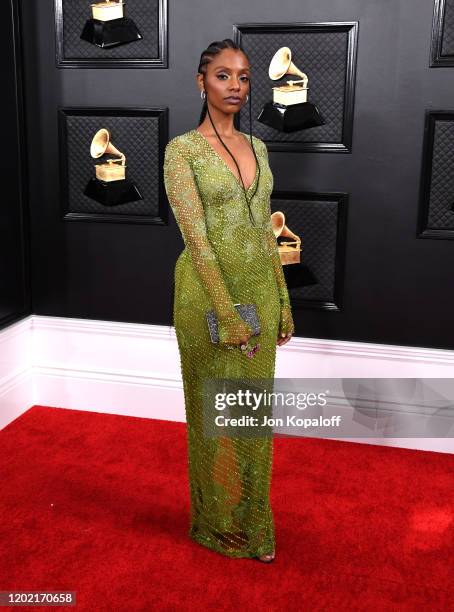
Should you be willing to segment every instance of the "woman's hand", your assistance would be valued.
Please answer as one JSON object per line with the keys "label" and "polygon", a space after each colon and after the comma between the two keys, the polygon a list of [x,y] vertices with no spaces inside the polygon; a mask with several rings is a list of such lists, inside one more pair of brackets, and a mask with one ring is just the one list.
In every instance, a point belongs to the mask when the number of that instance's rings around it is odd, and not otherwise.
{"label": "woman's hand", "polygon": [[287,343],[291,338],[294,332],[294,325],[291,308],[289,305],[283,305],[281,309],[280,322],[279,327],[279,331],[277,341],[277,345],[281,346]]}
{"label": "woman's hand", "polygon": [[222,322],[220,325],[220,329],[219,333],[221,345],[236,346],[246,344],[253,334],[253,331],[250,327],[244,320],[240,319],[239,321],[235,320],[234,322]]}

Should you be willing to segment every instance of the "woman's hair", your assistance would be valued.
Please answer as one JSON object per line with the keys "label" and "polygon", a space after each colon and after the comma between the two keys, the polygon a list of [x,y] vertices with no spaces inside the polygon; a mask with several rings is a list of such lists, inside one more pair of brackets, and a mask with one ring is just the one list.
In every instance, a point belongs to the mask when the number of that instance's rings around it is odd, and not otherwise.
{"label": "woman's hair", "polygon": [[[207,70],[207,64],[211,62],[215,56],[223,50],[228,48],[241,51],[247,58],[247,55],[241,47],[230,38],[226,38],[221,41],[214,41],[203,51],[201,55],[198,69],[198,73],[203,75],[203,81],[205,81]],[[205,86],[206,95],[203,104],[198,125],[202,123],[208,113],[214,129],[219,139],[230,155],[233,159],[238,169],[238,173],[243,186],[247,203],[250,208],[250,205],[246,195],[246,191],[241,177],[241,173],[235,158],[226,145],[218,133],[210,114],[207,102],[207,91]],[[260,167],[253,144],[252,133],[252,116],[251,105],[252,93],[251,82],[249,82],[249,133],[251,146],[255,157],[259,175],[254,192],[250,199],[251,201],[258,187],[260,174]],[[248,214],[252,215],[250,209]]]}

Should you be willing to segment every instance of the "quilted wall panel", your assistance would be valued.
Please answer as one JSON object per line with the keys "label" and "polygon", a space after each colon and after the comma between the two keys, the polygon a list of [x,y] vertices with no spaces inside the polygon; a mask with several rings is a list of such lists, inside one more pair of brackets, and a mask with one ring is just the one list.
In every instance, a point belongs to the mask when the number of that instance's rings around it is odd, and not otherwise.
{"label": "quilted wall panel", "polygon": [[124,15],[134,21],[143,38],[139,40],[108,49],[99,47],[79,38],[86,22],[91,16],[90,2],[83,0],[55,0],[55,6],[57,45],[59,52],[58,60],[60,65],[67,63],[79,64],[108,62],[118,66],[126,62],[129,67],[135,65],[142,66],[144,61],[151,60],[158,64],[164,60],[163,51],[166,55],[165,45],[167,38],[166,33],[167,27],[166,12],[167,0],[129,0],[125,5]]}
{"label": "quilted wall panel", "polygon": [[[279,210],[284,212],[287,227],[301,238],[301,263],[306,265],[317,280],[316,284],[300,287],[295,287],[289,290],[292,303],[298,306],[334,310],[341,310],[342,290],[341,285],[344,274],[345,233],[347,210],[347,194],[327,194],[276,192],[272,197],[272,212]],[[288,264],[284,266],[284,271],[292,266],[297,264]]]}
{"label": "quilted wall panel", "polygon": [[431,58],[431,67],[454,66],[454,0],[434,0],[434,9],[432,33]]}
{"label": "quilted wall panel", "polygon": [[443,27],[443,34],[442,41],[441,52],[443,56],[451,56],[454,60],[454,0],[445,0],[445,5]]}
{"label": "quilted wall panel", "polygon": [[[355,64],[358,24],[315,24],[306,24],[235,26],[234,31],[235,37],[250,58],[252,68],[251,73],[253,132],[268,144],[270,150],[312,150],[338,152],[349,152],[351,148],[351,135],[353,119],[353,104],[355,81]],[[318,107],[325,121],[324,125],[287,133],[280,132],[254,119],[258,116],[265,103],[273,100],[273,86],[281,85],[293,77],[289,75],[277,81],[270,79],[268,75],[269,64],[275,52],[283,46],[288,46],[292,53],[292,62],[308,76],[308,100]],[[249,132],[249,106],[245,105],[240,112],[241,131]]]}
{"label": "quilted wall panel", "polygon": [[422,165],[420,204],[419,237],[454,239],[454,212],[451,208],[454,204],[454,111],[437,112],[426,111],[424,151]]}
{"label": "quilted wall panel", "polygon": [[[100,221],[104,215],[120,221],[127,220],[141,222],[160,220],[160,210],[163,202],[161,173],[164,139],[163,128],[160,128],[160,114],[155,111],[138,111],[138,115],[107,114],[100,110],[98,116],[93,109],[74,111],[62,109],[60,116],[60,155],[63,169],[62,173],[64,214],[69,218],[75,213]],[[101,128],[106,128],[110,131],[112,144],[126,156],[126,177],[135,183],[144,199],[114,206],[105,206],[86,196],[83,192],[90,178],[95,176],[94,164],[105,160],[106,156],[95,160],[90,156],[90,147],[93,136]]]}

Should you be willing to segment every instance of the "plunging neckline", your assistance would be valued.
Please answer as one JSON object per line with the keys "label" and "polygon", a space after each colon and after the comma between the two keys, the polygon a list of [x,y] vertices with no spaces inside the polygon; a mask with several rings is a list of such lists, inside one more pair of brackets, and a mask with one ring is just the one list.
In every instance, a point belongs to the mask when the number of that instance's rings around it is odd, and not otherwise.
{"label": "plunging neckline", "polygon": [[[205,142],[209,148],[223,164],[224,166],[233,177],[238,186],[242,189],[243,187],[239,179],[233,172],[226,162],[220,155],[203,134],[199,130],[195,129],[193,131],[197,133]],[[257,179],[259,168],[259,163],[257,158],[256,163],[256,169],[254,178],[250,186],[246,189],[246,193],[248,193],[255,183]],[[239,132],[244,136],[245,140],[249,142],[246,136],[243,132]]]}

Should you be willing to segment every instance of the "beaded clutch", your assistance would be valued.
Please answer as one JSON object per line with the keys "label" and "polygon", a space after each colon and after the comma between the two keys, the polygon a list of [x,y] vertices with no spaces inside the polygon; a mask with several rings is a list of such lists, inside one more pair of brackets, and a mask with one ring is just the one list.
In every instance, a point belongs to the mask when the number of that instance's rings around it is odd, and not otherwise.
{"label": "beaded clutch", "polygon": [[[233,304],[243,320],[248,324],[249,324],[253,331],[253,336],[260,334],[261,329],[258,315],[256,305],[252,303],[248,304],[239,304]],[[219,337],[218,322],[216,314],[214,310],[206,311],[206,315],[211,341],[214,343],[219,343]]]}

